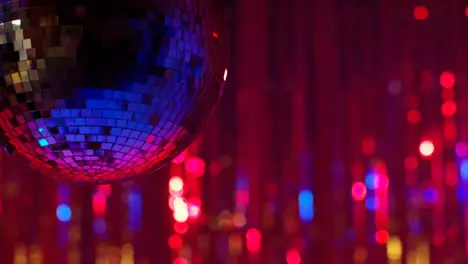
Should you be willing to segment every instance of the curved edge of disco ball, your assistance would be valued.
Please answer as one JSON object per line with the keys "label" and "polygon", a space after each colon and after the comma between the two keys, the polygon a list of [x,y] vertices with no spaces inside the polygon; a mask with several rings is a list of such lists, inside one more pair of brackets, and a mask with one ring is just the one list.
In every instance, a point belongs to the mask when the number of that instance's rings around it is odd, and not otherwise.
{"label": "curved edge of disco ball", "polygon": [[[86,186],[93,186],[111,184],[124,184],[133,181],[148,177],[152,177],[151,173],[152,174],[167,166],[169,166],[174,158],[175,158],[182,152],[187,148],[182,148],[180,152],[176,152],[175,154],[171,155],[160,161],[143,173],[139,174],[132,175],[128,177],[111,180],[82,181],[67,177],[61,175],[58,169],[54,168],[32,168],[38,170],[42,174],[51,178],[59,182],[68,183],[75,185]],[[187,146],[191,144],[187,144]]]}

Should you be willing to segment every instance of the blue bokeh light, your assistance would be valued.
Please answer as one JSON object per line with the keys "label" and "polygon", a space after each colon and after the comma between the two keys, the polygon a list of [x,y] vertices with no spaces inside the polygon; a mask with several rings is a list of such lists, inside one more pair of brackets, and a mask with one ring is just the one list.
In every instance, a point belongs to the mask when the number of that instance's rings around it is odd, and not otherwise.
{"label": "blue bokeh light", "polygon": [[365,183],[368,189],[371,190],[375,190],[377,187],[377,175],[373,172],[368,172],[365,177]]}
{"label": "blue bokeh light", "polygon": [[372,196],[370,196],[366,198],[365,205],[368,210],[373,211],[377,210],[380,206],[380,201],[378,197]]}
{"label": "blue bokeh light", "polygon": [[312,192],[309,190],[302,190],[299,194],[298,200],[299,206],[299,215],[302,220],[306,222],[311,222],[314,216],[314,207],[313,203],[314,201]]}
{"label": "blue bokeh light", "polygon": [[130,229],[133,230],[140,230],[141,228],[142,203],[142,198],[141,194],[139,190],[132,190],[129,194],[128,196],[129,216],[128,224]]}
{"label": "blue bokeh light", "polygon": [[460,166],[460,176],[463,181],[468,181],[468,160],[465,159],[461,161]]}
{"label": "blue bokeh light", "polygon": [[56,215],[59,221],[64,222],[68,222],[71,218],[72,214],[71,210],[69,206],[64,204],[62,204],[58,206],[56,210]]}
{"label": "blue bokeh light", "polygon": [[433,203],[437,202],[438,198],[438,194],[437,190],[431,187],[426,189],[423,194],[424,200],[428,203]]}

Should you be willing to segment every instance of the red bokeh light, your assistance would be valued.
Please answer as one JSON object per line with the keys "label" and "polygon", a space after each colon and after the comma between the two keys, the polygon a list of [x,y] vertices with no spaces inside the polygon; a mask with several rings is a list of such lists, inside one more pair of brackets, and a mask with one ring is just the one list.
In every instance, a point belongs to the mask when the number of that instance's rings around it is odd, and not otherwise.
{"label": "red bokeh light", "polygon": [[174,223],[174,231],[179,234],[185,234],[188,230],[188,224],[186,222],[180,223],[176,223],[178,222]]}
{"label": "red bokeh light", "polygon": [[424,6],[418,6],[414,8],[413,14],[415,19],[418,20],[425,20],[427,19],[429,14],[428,9]]}
{"label": "red bokeh light", "polygon": [[168,239],[168,243],[171,249],[178,249],[182,247],[183,242],[182,238],[178,235],[173,235]]}
{"label": "red bokeh light", "polygon": [[301,262],[301,257],[299,251],[296,249],[291,249],[287,251],[286,255],[286,259],[288,264],[300,264]]}
{"label": "red bokeh light", "polygon": [[246,244],[248,251],[253,252],[258,252],[261,248],[261,243],[262,237],[260,231],[256,229],[249,229],[246,234]]}
{"label": "red bokeh light", "polygon": [[203,175],[205,171],[205,164],[204,160],[198,157],[190,157],[186,159],[185,164],[185,170],[189,173],[196,177],[199,177]]}
{"label": "red bokeh light", "polygon": [[173,264],[187,264],[189,263],[185,258],[179,257],[175,259],[174,258]]}
{"label": "red bokeh light", "polygon": [[388,189],[389,185],[389,180],[387,176],[383,175],[377,175],[379,176],[375,178],[376,181],[375,186],[380,189]]}
{"label": "red bokeh light", "polygon": [[443,116],[448,117],[449,117],[453,116],[456,112],[456,103],[453,101],[446,101],[448,102],[444,102],[441,108],[441,113],[442,111]]}
{"label": "red bokeh light", "polygon": [[381,161],[377,161],[374,165],[374,168],[375,172],[381,175],[383,175],[387,174],[387,169],[385,163]]}
{"label": "red bokeh light", "polygon": [[420,154],[425,157],[428,157],[432,155],[433,153],[435,148],[433,143],[430,141],[427,140],[422,142],[421,143],[419,147]]}
{"label": "red bokeh light", "polygon": [[94,194],[92,201],[92,205],[93,211],[95,216],[102,216],[105,214],[106,208],[107,198],[105,194],[100,192],[98,192]]}
{"label": "red bokeh light", "polygon": [[101,185],[97,187],[98,191],[107,196],[109,196],[111,194],[112,190],[112,186],[108,184],[104,185]]}
{"label": "red bokeh light", "polygon": [[440,77],[440,83],[442,87],[447,89],[452,88],[454,87],[456,80],[455,75],[451,72],[445,71],[447,72],[443,72]]}
{"label": "red bokeh light", "polygon": [[246,206],[249,202],[249,192],[248,190],[244,190],[240,189],[241,190],[237,190],[235,194],[236,203],[241,206]]}
{"label": "red bokeh light", "polygon": [[415,125],[419,123],[421,119],[421,115],[419,111],[417,110],[410,110],[407,115],[407,119],[410,124]]}
{"label": "red bokeh light", "polygon": [[353,184],[352,189],[352,196],[354,200],[359,201],[364,200],[366,196],[367,192],[367,189],[364,183],[360,182],[357,182]]}
{"label": "red bokeh light", "polygon": [[389,239],[389,235],[388,231],[384,230],[378,230],[375,235],[375,239],[377,243],[381,244],[385,244],[388,240]]}

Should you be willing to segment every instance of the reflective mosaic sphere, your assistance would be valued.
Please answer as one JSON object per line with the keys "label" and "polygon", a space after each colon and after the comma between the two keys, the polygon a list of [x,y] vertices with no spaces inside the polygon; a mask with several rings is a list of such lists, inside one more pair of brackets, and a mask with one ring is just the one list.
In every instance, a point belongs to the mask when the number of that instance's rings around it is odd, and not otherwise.
{"label": "reflective mosaic sphere", "polygon": [[0,122],[5,149],[25,157],[33,167],[56,178],[96,183],[105,183],[129,178],[163,166],[185,149],[193,140],[221,96],[227,73],[227,39],[222,6],[218,0],[17,0],[13,1],[0,1],[0,56],[1,70],[0,91]]}

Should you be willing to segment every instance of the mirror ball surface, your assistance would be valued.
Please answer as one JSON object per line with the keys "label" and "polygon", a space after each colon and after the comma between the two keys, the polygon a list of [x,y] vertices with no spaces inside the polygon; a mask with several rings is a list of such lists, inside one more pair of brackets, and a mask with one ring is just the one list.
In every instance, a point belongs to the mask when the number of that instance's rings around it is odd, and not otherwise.
{"label": "mirror ball surface", "polygon": [[96,183],[105,183],[126,179],[161,167],[185,149],[193,140],[221,96],[227,73],[228,54],[226,30],[222,7],[217,0],[116,0],[112,1],[48,0],[0,1],[0,52],[1,68],[0,101],[0,123],[3,133],[4,148],[27,159],[33,167],[52,177],[69,180]]}

